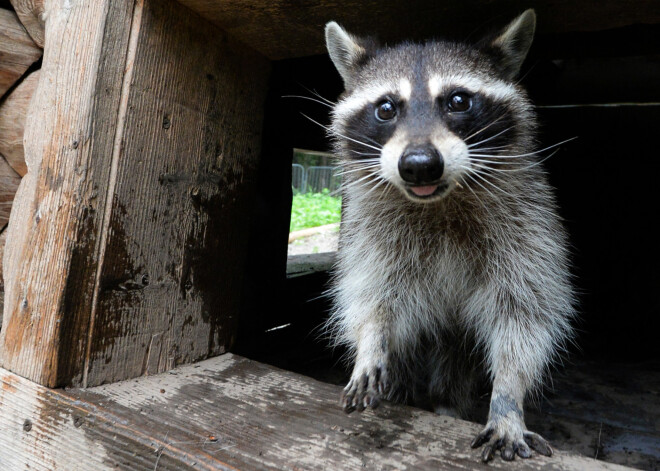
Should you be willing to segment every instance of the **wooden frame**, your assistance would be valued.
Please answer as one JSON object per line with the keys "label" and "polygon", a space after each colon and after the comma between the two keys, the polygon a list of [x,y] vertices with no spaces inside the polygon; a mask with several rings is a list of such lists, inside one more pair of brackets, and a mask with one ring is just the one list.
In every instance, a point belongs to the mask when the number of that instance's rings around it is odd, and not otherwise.
{"label": "wooden frame", "polygon": [[233,340],[246,250],[245,236],[252,199],[251,187],[260,149],[261,115],[269,63],[174,1],[105,1],[93,2],[52,2],[46,23],[44,56],[40,82],[28,115],[25,156],[30,170],[18,191],[8,235],[5,263],[6,294],[3,327],[0,333],[0,365],[46,386],[92,385],[164,371],[182,363],[225,352]]}

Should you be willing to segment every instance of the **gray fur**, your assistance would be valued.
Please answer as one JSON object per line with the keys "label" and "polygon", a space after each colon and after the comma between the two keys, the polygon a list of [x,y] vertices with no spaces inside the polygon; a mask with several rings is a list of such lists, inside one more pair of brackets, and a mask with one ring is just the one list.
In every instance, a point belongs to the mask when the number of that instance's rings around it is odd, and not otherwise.
{"label": "gray fur", "polygon": [[[462,416],[468,416],[478,380],[483,376],[494,383],[488,425],[475,441],[475,446],[486,444],[483,457],[487,461],[499,448],[504,459],[530,456],[529,442],[538,451],[548,455],[548,443],[525,428],[522,410],[525,396],[539,386],[550,365],[571,336],[574,298],[570,281],[566,234],[557,213],[554,196],[534,151],[535,116],[525,93],[497,63],[515,58],[517,71],[528,49],[534,27],[534,14],[526,11],[492,41],[489,47],[506,49],[495,55],[461,44],[434,42],[423,45],[407,44],[370,52],[353,65],[340,51],[356,50],[359,41],[332,22],[329,50],[348,88],[334,110],[331,133],[335,139],[337,157],[346,169],[340,248],[332,292],[335,304],[328,327],[336,343],[348,346],[355,368],[341,400],[346,412],[377,406],[380,397],[432,407],[440,411],[449,406]],[[447,124],[425,107],[453,87],[473,88],[513,116],[505,147],[498,149],[489,173],[475,174],[480,165],[469,148],[469,139],[452,133]],[[445,159],[445,176],[450,188],[440,194],[421,200],[407,193],[395,169],[399,153],[408,143],[431,137]],[[423,111],[402,117],[386,143],[363,138],[353,127],[353,117],[385,92],[403,97],[402,101]],[[371,154],[371,161],[356,159],[356,154]],[[523,47],[513,52],[511,38]]]}

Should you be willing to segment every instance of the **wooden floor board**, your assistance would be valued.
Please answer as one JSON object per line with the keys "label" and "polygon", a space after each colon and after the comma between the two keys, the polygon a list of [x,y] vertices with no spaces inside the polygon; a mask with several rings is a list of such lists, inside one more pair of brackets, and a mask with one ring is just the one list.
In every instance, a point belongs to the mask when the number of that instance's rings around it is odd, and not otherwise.
{"label": "wooden floor board", "polygon": [[87,470],[125,469],[138,470],[283,470],[326,470],[483,469],[614,470],[626,468],[557,451],[552,458],[536,456],[529,460],[504,463],[499,458],[487,466],[478,462],[479,452],[469,448],[470,441],[480,429],[479,425],[398,405],[383,404],[378,411],[349,415],[343,414],[337,404],[339,388],[234,355],[229,354],[158,375],[86,389],[54,390],[45,388],[0,369],[0,469]]}

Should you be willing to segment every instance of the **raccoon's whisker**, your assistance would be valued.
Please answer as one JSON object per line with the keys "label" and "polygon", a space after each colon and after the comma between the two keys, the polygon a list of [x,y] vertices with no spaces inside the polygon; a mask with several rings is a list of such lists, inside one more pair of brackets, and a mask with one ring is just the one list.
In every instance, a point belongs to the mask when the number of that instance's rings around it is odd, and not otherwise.
{"label": "raccoon's whisker", "polygon": [[484,127],[483,127],[469,136],[464,139],[464,142],[466,142],[473,137],[484,131],[490,127],[491,126],[495,124],[503,118],[501,116],[496,119]]}
{"label": "raccoon's whisker", "polygon": [[469,154],[478,157],[482,157],[505,158],[514,158],[532,156],[539,154],[542,152],[555,148],[561,145],[571,141],[577,139],[577,136],[571,138],[546,147],[542,149],[527,153],[522,154],[504,155],[475,154]]}
{"label": "raccoon's whisker", "polygon": [[[494,164],[508,166],[519,166],[525,163],[523,161],[499,161],[494,157],[490,159],[480,158],[475,158],[470,154],[470,161],[483,164]],[[497,168],[491,167],[487,165],[481,165],[484,167],[491,168],[494,170],[498,170]],[[498,169],[503,170],[505,169]],[[512,169],[507,169],[510,170]]]}
{"label": "raccoon's whisker", "polygon": [[379,151],[381,151],[381,149],[371,145],[352,138],[344,135],[340,133],[335,130],[330,126],[324,125],[305,114],[301,112],[301,115],[324,129],[331,134],[348,140],[372,149]]}
{"label": "raccoon's whisker", "polygon": [[384,178],[380,176],[378,176],[378,183],[372,187],[369,191],[367,191],[364,195],[365,198],[372,192],[377,188],[386,183],[387,183],[387,180]]}
{"label": "raccoon's whisker", "polygon": [[[505,191],[486,178],[481,177],[483,181],[489,184],[495,188],[500,192],[512,199],[517,201],[524,206],[531,207],[533,206],[533,211],[540,211],[547,214],[552,217],[554,213],[546,208],[531,204],[518,196]],[[486,174],[486,176],[496,180],[502,184],[506,186],[509,182],[503,180],[497,176],[492,174]],[[471,169],[475,174],[480,173]]]}
{"label": "raccoon's whisker", "polygon": [[509,146],[505,145],[501,146],[491,147],[479,147],[472,149],[475,151],[483,152],[486,151],[495,151],[509,148]]}
{"label": "raccoon's whisker", "polygon": [[362,177],[357,180],[346,182],[342,185],[342,190],[351,188],[355,187],[358,188],[366,186],[374,181],[384,180],[384,178],[376,172],[369,172],[368,174]]}
{"label": "raccoon's whisker", "polygon": [[349,149],[349,151],[358,155],[365,156],[380,156],[380,154],[378,153],[360,152],[353,149]]}
{"label": "raccoon's whisker", "polygon": [[521,164],[517,162],[506,162],[497,161],[497,159],[488,160],[478,159],[471,158],[471,162],[478,162],[474,164],[477,168],[478,167],[494,171],[503,173],[510,172],[517,172],[527,170],[531,168],[535,167],[541,164],[555,155],[559,150],[559,148],[549,155],[539,160],[532,162],[527,165],[521,166],[516,167],[518,168],[508,168],[500,169],[492,167],[488,165],[479,165],[478,163],[505,165],[516,166]]}
{"label": "raccoon's whisker", "polygon": [[309,88],[303,85],[303,86],[306,90],[314,95],[321,100],[329,104],[330,105],[335,106],[337,102],[334,102],[322,96],[320,93],[313,89],[309,89]]}
{"label": "raccoon's whisker", "polygon": [[468,188],[469,191],[473,194],[475,198],[480,204],[484,205],[484,204],[477,195],[468,183],[464,177],[463,175],[459,176],[460,179],[463,183],[464,187]]}
{"label": "raccoon's whisker", "polygon": [[467,145],[468,148],[471,148],[489,141],[498,137],[499,136],[512,129],[512,127],[509,127],[490,137],[478,142],[471,144]]}
{"label": "raccoon's whisker", "polygon": [[[519,197],[506,191],[487,178],[485,177],[489,177],[505,185],[508,183],[495,175],[479,170],[471,168],[469,172],[470,173],[485,183],[489,185],[500,193],[505,195],[512,199],[518,201],[522,201]],[[491,196],[496,197],[490,191]],[[486,187],[483,188],[488,191]]]}
{"label": "raccoon's whisker", "polygon": [[351,136],[357,139],[363,139],[371,143],[380,148],[382,148],[381,144],[377,141],[367,136],[361,134],[353,133],[352,132]]}
{"label": "raccoon's whisker", "polygon": [[[475,169],[469,169],[465,169],[470,171],[465,174],[472,180],[472,181],[486,191],[494,200],[498,200],[498,198],[486,187],[479,182],[480,181],[475,178],[475,176],[480,176],[473,170]],[[483,176],[479,178],[483,179]]]}
{"label": "raccoon's whisker", "polygon": [[380,167],[380,159],[369,159],[359,162],[345,163],[340,166],[341,170],[337,172],[337,175],[344,175],[365,170],[376,168]]}
{"label": "raccoon's whisker", "polygon": [[342,176],[349,175],[349,174],[363,171],[367,171],[371,170],[376,169],[380,166],[378,165],[372,165],[370,166],[366,166],[359,168],[348,170],[342,172],[338,172],[336,175],[341,177]]}
{"label": "raccoon's whisker", "polygon": [[296,98],[303,99],[315,102],[320,104],[329,108],[332,108],[334,105],[326,103],[326,102],[314,98],[301,95],[283,95],[282,98]]}
{"label": "raccoon's whisker", "polygon": [[[381,158],[364,158],[366,159],[340,161],[337,166],[346,167],[361,165],[367,163],[375,163],[380,162]],[[372,154],[375,155],[381,155],[379,154]],[[364,154],[367,155],[369,154]]]}
{"label": "raccoon's whisker", "polygon": [[355,181],[347,182],[346,188],[355,185],[365,180],[372,179],[375,177],[377,178],[380,177],[376,172],[370,172]]}

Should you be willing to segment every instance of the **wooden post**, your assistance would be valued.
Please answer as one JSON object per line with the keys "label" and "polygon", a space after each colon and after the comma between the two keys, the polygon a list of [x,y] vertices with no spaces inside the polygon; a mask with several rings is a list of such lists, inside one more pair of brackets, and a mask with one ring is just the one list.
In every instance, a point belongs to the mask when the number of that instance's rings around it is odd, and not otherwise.
{"label": "wooden post", "polygon": [[37,47],[25,30],[14,13],[8,10],[0,9],[0,98],[19,79],[34,62],[38,60],[42,53],[41,49]]}
{"label": "wooden post", "polygon": [[8,231],[5,264],[5,316],[0,338],[1,366],[48,386],[76,385],[89,386],[163,371],[173,366],[224,352],[233,341],[245,260],[249,209],[252,203],[253,177],[258,161],[264,96],[269,68],[267,60],[238,43],[173,0],[100,0],[93,2],[53,1],[46,22],[44,59],[37,93],[31,104],[25,135],[25,156],[29,170],[20,187]]}

